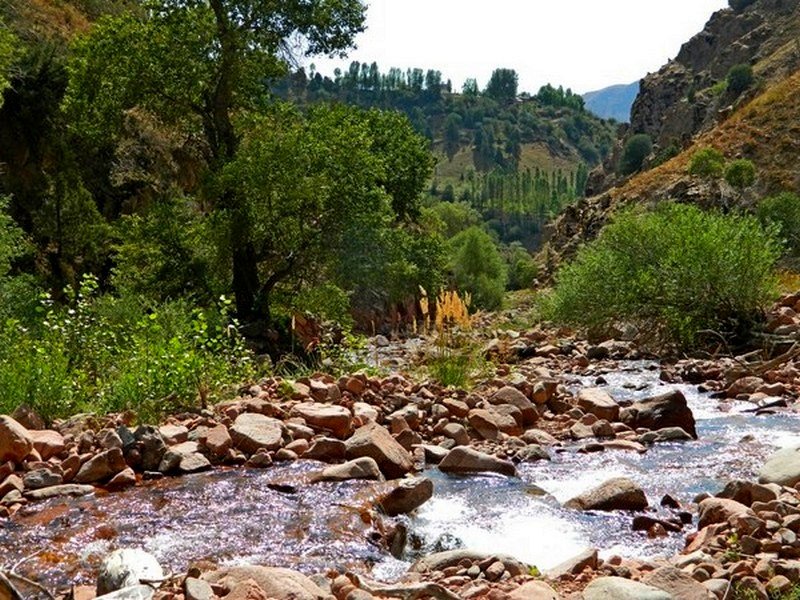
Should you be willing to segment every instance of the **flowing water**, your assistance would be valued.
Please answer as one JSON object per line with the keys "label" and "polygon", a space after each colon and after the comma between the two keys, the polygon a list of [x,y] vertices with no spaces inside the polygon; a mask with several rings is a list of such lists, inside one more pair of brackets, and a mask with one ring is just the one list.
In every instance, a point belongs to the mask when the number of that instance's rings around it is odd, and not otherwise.
{"label": "flowing water", "polygon": [[[367,482],[309,484],[309,474],[322,467],[319,463],[300,461],[262,471],[227,470],[153,482],[121,493],[70,500],[52,500],[23,511],[0,526],[0,564],[8,566],[38,551],[17,570],[52,586],[91,581],[99,559],[116,547],[139,546],[155,554],[169,571],[178,572],[196,560],[288,566],[308,572],[319,572],[333,566],[365,571],[385,580],[398,578],[410,563],[394,559],[372,539],[365,509],[380,487]],[[728,479],[753,477],[762,461],[775,447],[800,442],[800,418],[792,413],[757,416],[743,412],[750,404],[720,405],[689,386],[662,385],[653,364],[635,363],[605,376],[607,390],[619,400],[633,400],[676,388],[683,390],[697,419],[698,442],[659,444],[645,454],[617,451],[580,455],[573,446],[553,453],[553,460],[520,465],[520,479],[486,476],[464,478],[447,476],[432,468],[426,474],[434,480],[435,494],[408,523],[413,543],[421,553],[463,545],[475,550],[509,554],[545,570],[593,545],[607,554],[642,557],[672,554],[682,548],[685,532],[654,540],[631,530],[630,514],[586,514],[561,508],[561,503],[613,476],[627,476],[642,486],[654,507],[666,492],[686,503],[701,491],[717,492]],[[573,381],[575,387],[594,384],[591,378]]]}

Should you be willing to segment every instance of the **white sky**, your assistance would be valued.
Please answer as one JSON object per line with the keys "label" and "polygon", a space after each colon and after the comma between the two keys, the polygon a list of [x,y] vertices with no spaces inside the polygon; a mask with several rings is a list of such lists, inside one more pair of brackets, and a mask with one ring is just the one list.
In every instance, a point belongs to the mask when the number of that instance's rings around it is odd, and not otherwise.
{"label": "white sky", "polygon": [[630,83],[657,69],[676,55],[681,45],[700,30],[714,11],[727,6],[727,0],[369,0],[367,31],[357,38],[357,47],[345,60],[318,58],[313,60],[321,74],[331,75],[337,66],[345,70],[352,60],[369,63],[376,61],[384,73],[391,67],[437,69],[459,90],[465,78],[475,77],[482,89],[495,67],[515,68],[520,75],[520,90],[534,93],[545,83],[563,85],[581,93],[619,83]]}

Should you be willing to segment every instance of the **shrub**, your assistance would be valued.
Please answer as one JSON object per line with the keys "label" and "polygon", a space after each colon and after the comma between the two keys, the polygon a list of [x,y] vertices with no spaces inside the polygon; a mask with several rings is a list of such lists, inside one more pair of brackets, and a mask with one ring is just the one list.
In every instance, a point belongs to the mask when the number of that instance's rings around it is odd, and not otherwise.
{"label": "shrub", "polygon": [[643,339],[658,347],[687,349],[701,344],[703,332],[712,330],[730,338],[747,331],[773,292],[775,281],[772,268],[781,251],[774,229],[764,229],[754,217],[724,215],[714,212],[704,212],[693,206],[665,204],[652,213],[622,212],[601,233],[600,237],[580,251],[574,261],[559,271],[555,288],[542,305],[544,315],[561,322],[586,327],[597,333],[607,333],[622,321],[638,326]]}
{"label": "shrub", "polygon": [[781,237],[784,241],[785,255],[796,259],[800,257],[800,196],[793,193],[784,193],[779,195],[762,199],[757,208],[756,213],[763,225],[767,226],[771,225],[777,227]]}
{"label": "shrub", "polygon": [[730,163],[725,170],[725,180],[732,186],[740,190],[750,186],[756,181],[756,169],[752,161],[745,159],[739,159]]}
{"label": "shrub", "polygon": [[652,151],[652,139],[646,134],[636,134],[627,141],[624,147],[620,163],[620,172],[624,175],[629,175],[639,171],[642,167],[646,158]]}
{"label": "shrub", "polygon": [[531,288],[534,281],[538,275],[538,270],[536,264],[530,254],[520,243],[517,242],[510,245],[505,252],[505,256],[508,267],[508,279],[507,288],[510,290],[519,290]]}
{"label": "shrub", "polygon": [[721,152],[713,148],[703,148],[696,151],[690,159],[688,170],[690,175],[708,178],[717,178],[722,176],[725,168],[725,159]]}
{"label": "shrub", "polygon": [[450,241],[451,255],[450,266],[455,286],[459,289],[470,294],[475,308],[490,310],[499,308],[502,303],[507,277],[504,261],[494,242],[488,233],[478,227],[474,226],[457,235]]}
{"label": "shrub", "polygon": [[754,77],[752,67],[746,64],[738,64],[730,68],[726,78],[727,84],[727,88],[737,96],[749,88],[754,83]]}
{"label": "shrub", "polygon": [[729,5],[734,11],[739,12],[743,11],[746,8],[755,2],[755,0],[729,0]]}

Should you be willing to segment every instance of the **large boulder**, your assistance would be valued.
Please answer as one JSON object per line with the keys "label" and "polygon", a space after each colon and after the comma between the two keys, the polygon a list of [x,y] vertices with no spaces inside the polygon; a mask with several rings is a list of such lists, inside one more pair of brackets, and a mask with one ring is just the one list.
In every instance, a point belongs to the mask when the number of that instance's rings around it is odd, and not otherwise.
{"label": "large boulder", "polygon": [[490,396],[488,400],[491,404],[496,405],[508,404],[516,407],[522,412],[523,426],[529,426],[534,424],[538,418],[538,414],[535,404],[528,399],[522,392],[511,386],[505,386]]}
{"label": "large boulder", "polygon": [[361,457],[339,465],[333,465],[326,468],[311,478],[315,481],[342,481],[354,479],[380,480],[384,478],[376,461],[369,457]]}
{"label": "large boulder", "polygon": [[280,420],[257,413],[243,413],[238,416],[230,430],[231,435],[234,445],[240,450],[248,454],[255,454],[259,449],[278,450],[283,444],[283,439],[286,430],[284,425]]}
{"label": "large boulder", "polygon": [[620,406],[606,391],[596,388],[584,388],[578,393],[577,400],[577,405],[586,413],[595,415],[600,419],[604,419],[611,422],[618,421],[620,413]]}
{"label": "large boulder", "polygon": [[267,597],[277,600],[325,600],[329,595],[310,579],[301,573],[289,569],[272,567],[256,566],[239,566],[226,568],[203,574],[200,579],[213,585],[217,584],[230,590],[236,586],[248,580],[253,580],[265,593]]}
{"label": "large boulder", "polygon": [[122,450],[118,448],[113,448],[100,453],[93,457],[83,464],[74,479],[74,483],[85,484],[99,482],[109,479],[127,467]]}
{"label": "large boulder", "polygon": [[33,441],[30,436],[28,430],[10,416],[0,416],[0,464],[9,461],[19,463],[23,461],[34,448]]}
{"label": "large boulder", "polygon": [[431,554],[418,560],[410,567],[409,571],[415,573],[424,573],[442,571],[447,568],[462,564],[463,562],[478,563],[486,561],[491,558],[502,563],[512,577],[528,573],[529,569],[525,564],[512,557],[505,555],[484,553],[465,549],[458,549]]}
{"label": "large boulder", "polygon": [[292,415],[302,417],[308,425],[317,430],[330,433],[337,438],[346,438],[352,431],[352,413],[346,408],[342,406],[334,405],[310,403],[302,403],[295,406],[291,412]]}
{"label": "large boulder", "polygon": [[666,592],[675,600],[702,600],[714,598],[702,584],[697,581],[689,574],[673,566],[663,566],[645,575],[641,581],[645,584],[662,590]]}
{"label": "large boulder", "polygon": [[64,438],[60,433],[50,430],[28,430],[28,434],[32,442],[34,447],[42,459],[46,461],[52,457],[60,454],[64,451],[66,446]]}
{"label": "large boulder", "polygon": [[595,548],[588,548],[579,554],[568,559],[547,571],[548,578],[553,579],[559,579],[562,577],[570,575],[577,575],[581,573],[587,568],[593,570],[597,569],[599,562],[598,550]]}
{"label": "large boulder", "polygon": [[642,583],[619,577],[601,577],[591,582],[583,591],[583,600],[674,600],[669,593],[659,589]]}
{"label": "large boulder", "polygon": [[417,478],[401,480],[397,486],[379,497],[378,504],[386,515],[391,516],[395,516],[411,512],[426,502],[432,497],[434,489],[433,481],[425,477],[417,477]]}
{"label": "large boulder", "polygon": [[620,413],[620,420],[625,424],[634,429],[641,428],[656,430],[673,427],[679,427],[689,434],[693,439],[697,439],[695,420],[683,394],[677,389],[664,394],[639,401],[624,409]]}
{"label": "large boulder", "polygon": [[449,473],[465,473],[494,472],[509,476],[516,476],[516,470],[513,463],[476,450],[465,446],[459,446],[452,449],[439,464],[439,469],[444,472]]}
{"label": "large boulder", "polygon": [[358,458],[366,456],[374,459],[378,464],[381,470],[388,479],[397,479],[414,470],[414,464],[411,456],[392,436],[385,428],[375,423],[371,423],[358,428],[346,442],[346,455],[348,459]]}
{"label": "large boulder", "polygon": [[740,503],[730,499],[720,498],[707,498],[698,504],[699,515],[698,530],[702,529],[709,525],[727,522],[729,518],[737,516],[755,516],[755,513],[748,507]]}
{"label": "large boulder", "polygon": [[137,586],[141,580],[159,580],[164,578],[164,572],[156,559],[151,554],[139,549],[121,549],[113,552],[104,559],[99,569],[97,581],[97,595],[101,596],[131,586]]}
{"label": "large boulder", "polygon": [[626,478],[621,477],[609,480],[598,486],[568,501],[565,505],[566,507],[581,510],[598,510],[602,511],[625,510],[644,510],[649,505],[643,490],[632,481]]}
{"label": "large boulder", "polygon": [[789,487],[795,486],[800,480],[800,446],[781,449],[771,455],[761,469],[759,473],[758,482],[764,484],[773,483]]}

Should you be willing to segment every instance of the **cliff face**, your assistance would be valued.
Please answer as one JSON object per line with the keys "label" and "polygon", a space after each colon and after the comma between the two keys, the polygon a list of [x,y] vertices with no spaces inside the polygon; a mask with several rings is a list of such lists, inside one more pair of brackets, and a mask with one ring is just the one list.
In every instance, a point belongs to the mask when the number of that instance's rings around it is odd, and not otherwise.
{"label": "cliff face", "polygon": [[761,84],[768,85],[786,77],[800,66],[800,0],[758,0],[740,12],[729,9],[719,11],[713,15],[703,30],[682,46],[676,58],[656,72],[645,77],[641,82],[640,92],[632,107],[631,132],[649,134],[658,148],[673,146],[684,147],[697,133],[708,130],[728,114],[732,105],[748,97],[737,97],[716,84],[724,81],[730,68],[741,63],[751,65]]}

